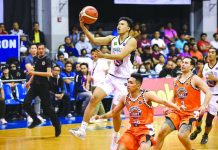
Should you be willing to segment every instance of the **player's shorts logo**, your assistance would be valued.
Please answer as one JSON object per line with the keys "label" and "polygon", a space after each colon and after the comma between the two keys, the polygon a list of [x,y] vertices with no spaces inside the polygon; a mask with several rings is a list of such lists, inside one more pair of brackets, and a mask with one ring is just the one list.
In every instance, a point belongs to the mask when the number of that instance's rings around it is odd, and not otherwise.
{"label": "player's shorts logo", "polygon": [[114,62],[115,66],[119,66],[123,64],[123,60],[119,61],[121,60],[114,60]]}
{"label": "player's shorts logo", "polygon": [[216,81],[211,80],[207,80],[207,85],[210,87],[214,87],[216,85]]}

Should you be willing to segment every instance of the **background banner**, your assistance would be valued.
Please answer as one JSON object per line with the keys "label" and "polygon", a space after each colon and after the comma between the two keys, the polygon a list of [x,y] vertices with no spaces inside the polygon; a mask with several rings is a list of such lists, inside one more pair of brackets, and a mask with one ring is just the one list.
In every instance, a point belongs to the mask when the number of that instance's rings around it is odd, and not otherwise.
{"label": "background banner", "polygon": [[10,58],[17,58],[19,61],[19,44],[20,44],[19,40],[19,36],[15,35],[1,35],[0,38],[0,62],[5,62]]}

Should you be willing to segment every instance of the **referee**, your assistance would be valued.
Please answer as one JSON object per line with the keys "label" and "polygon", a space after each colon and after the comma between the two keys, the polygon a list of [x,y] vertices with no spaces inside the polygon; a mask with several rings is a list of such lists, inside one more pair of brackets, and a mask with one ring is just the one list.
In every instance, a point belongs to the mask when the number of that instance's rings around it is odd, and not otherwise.
{"label": "referee", "polygon": [[38,55],[33,58],[34,71],[30,71],[29,70],[28,75],[32,76],[26,86],[28,87],[31,84],[30,88],[24,100],[24,108],[29,115],[30,115],[33,120],[33,122],[27,127],[29,128],[33,128],[37,126],[42,123],[40,119],[38,119],[37,115],[31,105],[33,99],[37,96],[39,96],[41,100],[41,104],[44,114],[48,116],[51,120],[53,127],[54,125],[55,131],[55,136],[58,137],[61,133],[61,126],[59,121],[52,106],[50,99],[49,88],[49,80],[48,80],[51,75],[51,70],[52,62],[50,58],[45,54],[45,45],[43,44],[38,44],[37,49]]}

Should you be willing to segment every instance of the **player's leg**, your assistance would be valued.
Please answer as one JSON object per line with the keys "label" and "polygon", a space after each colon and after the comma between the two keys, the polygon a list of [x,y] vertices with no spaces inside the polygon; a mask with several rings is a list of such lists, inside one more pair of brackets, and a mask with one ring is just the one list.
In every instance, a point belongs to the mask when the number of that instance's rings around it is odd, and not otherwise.
{"label": "player's leg", "polygon": [[173,113],[171,116],[173,116],[172,118],[168,117],[166,117],[166,119],[159,132],[157,135],[156,140],[156,146],[155,144],[153,149],[156,150],[161,150],[162,147],[164,142],[165,137],[170,133],[175,130],[176,130],[176,126],[177,127],[179,122],[177,118],[178,118],[176,114]]}
{"label": "player's leg", "polygon": [[186,124],[182,124],[180,128],[179,129],[178,133],[178,137],[181,143],[182,143],[186,150],[192,150],[190,141],[189,140],[189,135],[191,131],[192,125]]}
{"label": "player's leg", "polygon": [[191,140],[192,140],[196,139],[197,135],[202,131],[201,127],[203,115],[201,116],[199,116],[199,117],[196,124],[196,128],[194,132],[192,134],[191,132],[190,139]]}
{"label": "player's leg", "polygon": [[118,140],[118,145],[117,150],[134,150],[138,149],[139,145],[136,138],[130,130],[127,130],[121,137],[119,141]]}
{"label": "player's leg", "polygon": [[94,91],[93,95],[92,95],[88,105],[85,110],[83,118],[83,120],[79,129],[78,130],[70,129],[69,132],[71,132],[73,135],[82,139],[85,138],[86,134],[86,129],[90,120],[90,119],[93,115],[95,111],[95,108],[100,101],[107,95],[105,91],[102,88],[98,87],[94,90]]}
{"label": "player's leg", "polygon": [[[112,103],[112,110],[117,104],[118,106],[119,100],[120,100],[122,96],[127,95],[127,86],[126,88],[127,79],[117,78],[113,77],[112,85],[114,90],[114,97]],[[120,114],[117,114],[117,115],[113,117],[114,132],[112,136],[111,149],[117,149],[115,148],[119,145],[117,143],[120,137],[120,133],[119,132],[121,125],[121,119]]]}
{"label": "player's leg", "polygon": [[143,135],[140,140],[140,146],[139,150],[149,150],[154,143],[150,140],[154,138],[153,137],[149,135]]}
{"label": "player's leg", "polygon": [[209,112],[207,114],[206,120],[205,131],[202,137],[201,144],[206,144],[208,141],[208,135],[210,132],[212,128],[212,123],[215,116],[213,115]]}

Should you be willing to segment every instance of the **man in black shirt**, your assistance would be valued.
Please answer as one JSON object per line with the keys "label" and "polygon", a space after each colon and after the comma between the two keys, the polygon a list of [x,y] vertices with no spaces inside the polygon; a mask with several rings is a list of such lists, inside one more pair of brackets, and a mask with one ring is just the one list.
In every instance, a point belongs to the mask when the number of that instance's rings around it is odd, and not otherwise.
{"label": "man in black shirt", "polygon": [[54,105],[58,105],[59,107],[58,115],[63,116],[71,116],[70,113],[70,98],[68,94],[66,94],[64,86],[64,82],[62,78],[59,75],[61,70],[59,66],[54,66],[52,70],[52,77],[49,78],[50,88],[50,94],[52,102]]}
{"label": "man in black shirt", "polygon": [[37,96],[39,96],[41,100],[41,105],[44,113],[51,119],[52,123],[55,128],[55,136],[58,137],[61,133],[61,126],[59,121],[52,106],[50,99],[49,88],[49,80],[48,80],[51,75],[51,68],[52,62],[48,56],[46,56],[45,51],[45,45],[43,44],[39,44],[37,48],[38,54],[38,56],[33,57],[34,71],[30,71],[29,70],[28,75],[32,76],[30,80],[27,85],[28,88],[30,82],[31,84],[30,88],[24,100],[24,108],[29,115],[30,115],[33,120],[33,121],[30,126],[27,127],[29,128],[33,128],[41,124],[41,120],[39,119],[38,119],[37,115],[31,106],[32,100]]}

